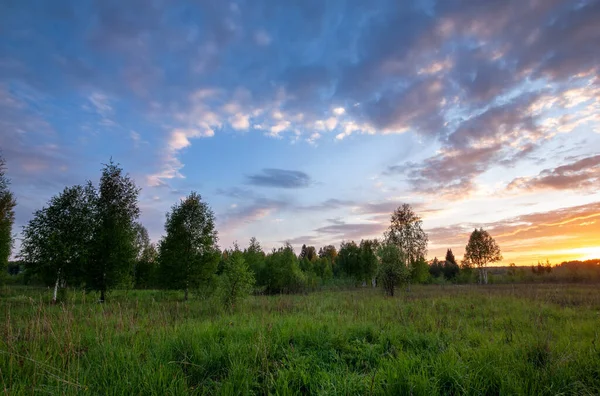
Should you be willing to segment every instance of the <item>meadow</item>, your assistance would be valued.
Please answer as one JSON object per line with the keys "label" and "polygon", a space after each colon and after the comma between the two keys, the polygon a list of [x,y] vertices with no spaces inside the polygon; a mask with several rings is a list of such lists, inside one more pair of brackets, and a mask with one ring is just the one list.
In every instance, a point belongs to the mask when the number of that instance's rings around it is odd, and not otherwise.
{"label": "meadow", "polygon": [[5,394],[176,395],[183,394],[322,394],[401,395],[464,394],[483,395],[506,394],[600,394],[600,288],[596,285],[542,284],[516,284],[512,285],[418,285],[391,298],[383,296],[381,289],[361,288],[321,291],[303,295],[252,296],[232,310],[197,296],[184,303],[182,292],[133,290],[110,292],[106,303],[98,304],[96,295],[71,290],[65,303],[50,304],[50,289],[5,285],[0,298],[0,386]]}

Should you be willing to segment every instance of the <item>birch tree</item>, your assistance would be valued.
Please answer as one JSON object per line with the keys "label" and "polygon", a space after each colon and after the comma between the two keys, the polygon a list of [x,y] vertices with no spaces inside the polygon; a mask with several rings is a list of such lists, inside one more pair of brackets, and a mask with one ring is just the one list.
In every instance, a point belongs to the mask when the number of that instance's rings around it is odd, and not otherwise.
{"label": "birch tree", "polygon": [[85,186],[78,185],[66,188],[59,194],[51,198],[47,206],[35,212],[33,217],[24,228],[20,256],[23,260],[27,271],[37,276],[48,285],[54,284],[54,289],[52,301],[56,303],[59,288],[67,286],[77,286],[82,283],[85,269],[89,260],[93,229],[96,194],[94,187],[89,183]]}
{"label": "birch tree", "polygon": [[111,288],[132,282],[131,278],[136,257],[136,222],[140,212],[137,201],[139,190],[132,179],[124,173],[122,168],[112,160],[103,167],[96,203],[92,253],[86,269],[86,288],[100,292],[100,302],[104,302],[106,293]]}
{"label": "birch tree", "polygon": [[487,264],[502,260],[502,256],[498,245],[488,232],[480,228],[479,230],[475,229],[471,234],[465,250],[464,260],[467,266],[474,265],[479,269],[479,284],[488,284]]}
{"label": "birch tree", "polygon": [[427,253],[428,237],[422,228],[422,219],[414,212],[409,204],[403,204],[392,213],[390,225],[384,236],[385,241],[389,244],[395,245],[400,249],[404,256],[408,270],[412,273],[413,268],[416,262],[425,258]]}
{"label": "birch tree", "polygon": [[167,214],[165,229],[166,234],[159,244],[160,277],[165,288],[185,290],[185,300],[188,300],[189,288],[198,287],[209,282],[216,271],[219,259],[218,236],[214,223],[214,214],[208,205],[201,200],[201,196],[193,191],[188,197],[172,207],[171,212]]}
{"label": "birch tree", "polygon": [[12,231],[12,227],[14,223],[14,208],[16,205],[16,201],[12,193],[9,189],[10,181],[5,173],[6,169],[5,159],[0,155],[0,279],[7,268],[13,245]]}

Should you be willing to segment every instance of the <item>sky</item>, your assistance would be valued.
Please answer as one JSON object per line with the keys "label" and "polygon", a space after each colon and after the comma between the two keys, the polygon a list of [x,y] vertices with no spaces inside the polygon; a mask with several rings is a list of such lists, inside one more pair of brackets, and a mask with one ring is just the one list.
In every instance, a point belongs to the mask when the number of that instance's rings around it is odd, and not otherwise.
{"label": "sky", "polygon": [[289,241],[298,249],[303,244],[319,246],[382,236],[393,210],[403,203],[411,204],[429,235],[428,258],[443,257],[449,247],[460,258],[473,228],[482,226],[497,240],[504,257],[502,264],[532,265],[537,261],[600,258],[600,0],[424,0],[420,1],[376,0],[256,0],[248,1],[88,0],[66,1],[0,0],[0,144],[17,201],[15,233],[19,233],[35,212],[66,186],[99,180],[101,166],[113,157],[140,186],[141,221],[156,242],[163,233],[165,215],[172,205],[196,190],[215,212],[221,248],[245,244],[254,235],[267,250]]}

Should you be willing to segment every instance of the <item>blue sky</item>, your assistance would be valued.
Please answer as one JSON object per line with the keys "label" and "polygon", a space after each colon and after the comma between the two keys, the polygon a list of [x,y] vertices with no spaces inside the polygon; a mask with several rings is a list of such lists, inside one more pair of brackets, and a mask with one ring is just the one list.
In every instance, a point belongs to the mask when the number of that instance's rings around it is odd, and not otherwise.
{"label": "blue sky", "polygon": [[430,237],[430,259],[452,248],[460,256],[472,227],[484,226],[499,240],[506,261],[527,264],[539,260],[600,256],[600,43],[600,1],[521,0],[517,1],[311,1],[58,1],[8,0],[0,4],[0,144],[18,202],[17,232],[46,201],[69,185],[98,180],[101,165],[113,157],[141,186],[142,221],[155,241],[161,237],[166,210],[192,190],[197,190],[216,212],[222,248],[237,241],[244,246],[253,235],[268,249],[288,240],[298,247],[303,243],[319,245],[382,235],[393,209],[408,201],[423,218]]}

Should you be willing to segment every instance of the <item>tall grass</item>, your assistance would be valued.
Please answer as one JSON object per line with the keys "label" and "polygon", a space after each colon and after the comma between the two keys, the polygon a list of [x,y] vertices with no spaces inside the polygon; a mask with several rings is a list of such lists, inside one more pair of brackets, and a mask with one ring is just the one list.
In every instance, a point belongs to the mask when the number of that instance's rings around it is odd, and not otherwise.
{"label": "tall grass", "polygon": [[113,293],[106,304],[96,304],[94,296],[72,291],[66,303],[51,306],[47,290],[13,287],[2,289],[0,337],[0,390],[8,394],[201,394],[518,394],[600,394],[600,290],[590,285],[496,285],[488,287],[466,286],[421,286],[388,299],[378,290],[365,289],[319,292],[308,295],[269,296],[252,297],[235,311],[223,310],[211,300],[194,300],[184,303],[179,292],[135,291]]}

